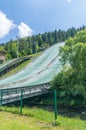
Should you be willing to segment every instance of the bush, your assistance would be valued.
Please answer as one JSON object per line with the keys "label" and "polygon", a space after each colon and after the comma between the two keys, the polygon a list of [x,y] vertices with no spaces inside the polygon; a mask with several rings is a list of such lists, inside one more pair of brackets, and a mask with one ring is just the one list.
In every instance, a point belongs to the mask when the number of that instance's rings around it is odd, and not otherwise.
{"label": "bush", "polygon": [[65,69],[64,69],[55,76],[51,82],[51,88],[53,89],[57,89],[57,91],[60,90],[60,93],[59,98],[68,98],[70,101],[69,105],[72,106],[74,106],[79,103],[77,101],[78,99],[81,103],[82,105],[83,103],[86,99],[86,88],[85,88],[86,86],[83,84],[76,81],[80,80],[78,78],[78,74],[79,72],[77,70],[70,67],[71,68]]}

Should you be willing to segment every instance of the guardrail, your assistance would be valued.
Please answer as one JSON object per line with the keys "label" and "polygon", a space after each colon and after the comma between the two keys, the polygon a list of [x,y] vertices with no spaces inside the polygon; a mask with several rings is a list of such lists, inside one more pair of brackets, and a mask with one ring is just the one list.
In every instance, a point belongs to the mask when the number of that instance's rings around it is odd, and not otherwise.
{"label": "guardrail", "polygon": [[49,91],[50,87],[49,83],[45,83],[47,84],[42,84],[35,86],[28,87],[27,85],[27,87],[13,88],[4,89],[0,89],[0,106],[4,105],[2,104],[7,104],[12,102],[21,100],[21,98],[24,99],[32,97],[46,93]]}
{"label": "guardrail", "polygon": [[[20,112],[18,113],[22,114],[23,103],[23,99],[24,99],[40,95],[44,94],[49,92],[50,88],[50,87],[49,83],[45,83],[47,84],[42,84],[35,86],[31,87],[33,86],[29,87],[27,87],[15,88],[1,89],[0,90],[0,106],[2,106],[2,105],[17,101],[21,100],[20,101]],[[57,98],[56,94],[56,90],[54,90],[54,107],[55,121],[57,120],[57,99],[56,96]]]}
{"label": "guardrail", "polygon": [[33,57],[31,56],[27,56],[29,57],[24,57],[16,59],[11,62],[7,64],[2,66],[1,68],[0,66],[0,76],[1,76],[6,73],[10,70],[16,67],[22,63],[23,62],[27,60],[29,60]]}

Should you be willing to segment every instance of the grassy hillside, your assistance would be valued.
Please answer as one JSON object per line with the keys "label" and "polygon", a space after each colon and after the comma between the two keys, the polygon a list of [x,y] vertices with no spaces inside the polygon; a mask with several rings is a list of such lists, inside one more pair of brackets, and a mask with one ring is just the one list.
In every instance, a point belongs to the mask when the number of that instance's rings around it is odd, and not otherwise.
{"label": "grassy hillside", "polygon": [[49,111],[38,108],[34,107],[36,108],[23,108],[23,115],[19,115],[18,112],[19,114],[19,108],[13,107],[4,107],[0,108],[0,110],[3,110],[1,111],[0,112],[0,130],[85,130],[86,126],[86,120],[81,120],[79,117],[71,118],[64,116],[66,117],[59,115],[58,114],[58,119],[59,125],[55,126],[54,123],[54,114],[53,112],[49,112]]}
{"label": "grassy hillside", "polygon": [[39,130],[46,125],[45,124],[45,123],[42,122],[31,117],[23,116],[22,116],[15,114],[4,112],[0,112],[0,130]]}

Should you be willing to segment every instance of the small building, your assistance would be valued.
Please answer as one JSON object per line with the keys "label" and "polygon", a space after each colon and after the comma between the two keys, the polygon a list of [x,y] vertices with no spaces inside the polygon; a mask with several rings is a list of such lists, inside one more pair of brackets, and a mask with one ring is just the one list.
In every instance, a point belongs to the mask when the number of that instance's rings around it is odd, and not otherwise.
{"label": "small building", "polygon": [[1,50],[0,51],[0,63],[1,63],[5,62],[5,58],[6,54],[5,51]]}

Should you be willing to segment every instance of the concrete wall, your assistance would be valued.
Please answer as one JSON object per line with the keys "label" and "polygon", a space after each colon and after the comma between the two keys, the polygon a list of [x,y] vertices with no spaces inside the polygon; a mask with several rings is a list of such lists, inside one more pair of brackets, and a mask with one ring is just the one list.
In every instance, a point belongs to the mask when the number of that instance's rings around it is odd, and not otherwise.
{"label": "concrete wall", "polygon": [[5,60],[5,56],[1,55],[3,56],[0,55],[0,60],[3,61]]}

